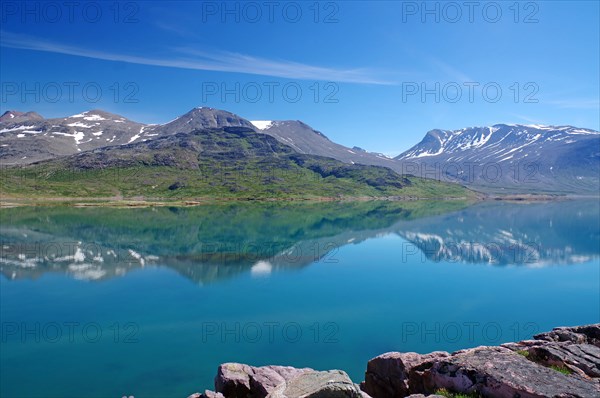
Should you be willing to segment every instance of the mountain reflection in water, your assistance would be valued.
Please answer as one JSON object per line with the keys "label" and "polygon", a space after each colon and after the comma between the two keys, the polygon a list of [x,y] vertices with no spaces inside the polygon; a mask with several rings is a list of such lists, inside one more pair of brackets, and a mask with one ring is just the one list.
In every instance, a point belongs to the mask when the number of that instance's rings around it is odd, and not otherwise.
{"label": "mountain reflection in water", "polygon": [[169,267],[195,282],[205,284],[247,272],[258,275],[304,267],[318,261],[335,262],[334,254],[342,246],[359,244],[367,239],[395,235],[402,238],[401,261],[438,261],[496,265],[541,266],[571,264],[600,258],[599,203],[592,201],[567,201],[540,203],[522,203],[488,202],[471,205],[461,202],[405,202],[373,201],[349,203],[251,204],[210,205],[184,208],[166,207],[125,209],[105,208],[25,207],[0,210],[2,221],[0,228],[0,272],[9,279],[34,278],[48,272],[62,272],[79,279],[99,280],[121,275],[133,269],[154,265]]}

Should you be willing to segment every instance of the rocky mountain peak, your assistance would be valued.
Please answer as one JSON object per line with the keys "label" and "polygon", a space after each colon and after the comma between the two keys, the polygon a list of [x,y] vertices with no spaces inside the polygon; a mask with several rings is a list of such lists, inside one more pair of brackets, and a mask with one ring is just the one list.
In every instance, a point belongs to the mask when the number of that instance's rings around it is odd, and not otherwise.
{"label": "rocky mountain peak", "polygon": [[198,107],[191,110],[183,115],[168,123],[164,126],[184,126],[186,125],[194,129],[205,128],[242,127],[255,128],[251,122],[233,113],[226,111],[208,107]]}
{"label": "rocky mountain peak", "polygon": [[0,121],[4,121],[13,119],[16,117],[18,117],[24,114],[23,112],[13,110],[9,110],[2,114],[2,116],[0,116]]}
{"label": "rocky mountain peak", "polygon": [[44,118],[35,112],[30,111],[28,112],[23,112],[14,110],[10,110],[3,113],[0,117],[0,123],[7,122],[18,122],[26,120],[41,120]]}

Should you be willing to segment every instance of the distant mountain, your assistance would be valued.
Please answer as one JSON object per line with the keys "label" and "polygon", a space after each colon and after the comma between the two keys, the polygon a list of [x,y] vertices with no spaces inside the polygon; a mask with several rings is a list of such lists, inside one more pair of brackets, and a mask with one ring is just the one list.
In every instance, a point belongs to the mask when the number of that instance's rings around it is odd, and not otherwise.
{"label": "distant mountain", "polygon": [[430,130],[421,142],[395,158],[401,165],[403,171],[413,170],[413,174],[462,183],[486,191],[501,193],[512,192],[529,192],[598,193],[600,188],[600,135],[599,131],[566,126],[514,125],[499,124],[489,127],[476,127],[457,130]]}
{"label": "distant mountain", "polygon": [[390,158],[383,156],[385,155],[368,152],[363,149],[355,147],[351,149],[331,141],[322,133],[314,129],[301,121],[253,121],[251,122],[258,131],[271,136],[283,143],[290,146],[298,152],[308,154],[330,157],[346,163],[375,165],[387,167],[393,167],[395,162]]}
{"label": "distant mountain", "polygon": [[121,116],[98,110],[93,110],[64,118],[46,119],[34,112],[23,113],[9,110],[0,117],[0,164],[25,164],[72,154],[102,147],[126,144],[135,140],[143,130],[145,125],[131,121]]}

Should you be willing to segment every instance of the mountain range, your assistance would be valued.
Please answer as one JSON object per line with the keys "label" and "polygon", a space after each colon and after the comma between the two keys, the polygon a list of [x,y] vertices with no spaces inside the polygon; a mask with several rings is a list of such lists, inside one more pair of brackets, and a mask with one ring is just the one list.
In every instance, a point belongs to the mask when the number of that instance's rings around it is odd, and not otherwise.
{"label": "mountain range", "polygon": [[[37,199],[56,198],[169,200],[258,199],[370,198],[374,197],[415,198],[473,198],[473,193],[458,185],[398,174],[389,168],[371,165],[346,163],[332,158],[299,152],[269,135],[261,133],[248,121],[228,112],[205,108],[197,108],[164,125],[139,125],[115,115],[93,111],[58,120],[45,121],[14,114],[0,132],[4,130],[3,153],[21,164],[2,167],[1,194],[8,199]],[[74,153],[64,155],[51,152],[56,148],[66,148]],[[70,147],[55,144],[66,137],[71,140]],[[116,143],[114,125],[120,129],[120,145]],[[35,156],[47,158],[34,162],[28,160]],[[108,141],[103,137],[111,128]]]}
{"label": "mountain range", "polygon": [[[499,124],[488,127],[474,127],[457,130],[430,130],[421,142],[394,158],[367,151],[355,146],[351,148],[333,142],[324,134],[300,121],[250,121],[226,111],[201,106],[167,123],[158,125],[144,124],[129,120],[122,116],[98,110],[94,110],[63,118],[46,119],[34,112],[7,111],[0,118],[0,166],[31,165],[41,161],[55,160],[77,166],[82,161],[90,162],[90,156],[97,157],[94,166],[105,168],[107,164],[118,164],[112,157],[126,158],[129,154],[140,159],[139,151],[146,153],[160,147],[165,155],[169,144],[179,148],[178,139],[190,143],[183,135],[212,128],[213,140],[219,141],[219,129],[226,135],[237,129],[238,134],[245,130],[244,140],[250,138],[270,136],[279,143],[278,150],[283,148],[291,154],[333,159],[351,166],[365,165],[386,167],[405,177],[413,176],[460,184],[485,193],[548,193],[597,195],[600,189],[600,133],[593,130],[568,126],[517,125]],[[247,156],[257,156],[248,151]]]}

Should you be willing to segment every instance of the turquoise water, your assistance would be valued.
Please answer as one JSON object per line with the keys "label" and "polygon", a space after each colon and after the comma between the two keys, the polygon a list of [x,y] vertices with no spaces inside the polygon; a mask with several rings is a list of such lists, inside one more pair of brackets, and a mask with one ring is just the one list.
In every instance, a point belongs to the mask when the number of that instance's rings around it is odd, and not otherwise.
{"label": "turquoise water", "polygon": [[457,203],[388,203],[268,205],[264,204],[145,209],[67,208],[18,208],[1,210],[0,238],[2,245],[0,288],[1,331],[0,376],[2,397],[181,397],[211,387],[218,363],[233,361],[257,365],[274,364],[346,370],[357,383],[362,380],[368,359],[391,350],[424,352],[456,349],[523,339],[556,326],[600,322],[600,214],[597,202],[569,202],[528,204],[487,203],[466,207]]}

